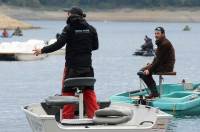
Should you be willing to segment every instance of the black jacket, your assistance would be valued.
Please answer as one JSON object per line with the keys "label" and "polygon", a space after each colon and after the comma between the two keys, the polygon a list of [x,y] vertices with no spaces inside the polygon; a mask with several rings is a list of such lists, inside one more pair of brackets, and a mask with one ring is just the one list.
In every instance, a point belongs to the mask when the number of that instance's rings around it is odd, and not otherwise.
{"label": "black jacket", "polygon": [[55,43],[45,47],[42,49],[42,53],[48,53],[53,52],[60,49],[61,48],[66,44],[66,57],[65,55],[66,62],[66,66],[69,68],[88,67],[91,67],[92,65],[92,60],[91,58],[92,54],[92,50],[97,50],[98,48],[98,36],[95,28],[87,23],[85,19],[84,19],[80,16],[70,16],[67,20],[67,24],[64,28],[61,34]]}
{"label": "black jacket", "polygon": [[155,42],[158,47],[156,51],[156,56],[153,61],[148,67],[147,65],[147,69],[152,73],[163,72],[172,72],[174,68],[175,60],[175,51],[173,46],[169,40],[165,38],[163,38],[163,40]]}

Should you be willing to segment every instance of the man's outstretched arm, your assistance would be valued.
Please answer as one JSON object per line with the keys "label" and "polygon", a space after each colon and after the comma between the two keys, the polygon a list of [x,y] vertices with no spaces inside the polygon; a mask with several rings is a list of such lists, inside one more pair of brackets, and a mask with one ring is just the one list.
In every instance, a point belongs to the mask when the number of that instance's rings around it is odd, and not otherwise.
{"label": "man's outstretched arm", "polygon": [[45,53],[50,53],[60,49],[67,43],[69,36],[70,32],[69,34],[69,28],[67,25],[63,30],[61,34],[55,43],[52,44],[48,46],[46,46],[41,49],[35,49],[33,50],[35,55],[37,56],[37,55]]}

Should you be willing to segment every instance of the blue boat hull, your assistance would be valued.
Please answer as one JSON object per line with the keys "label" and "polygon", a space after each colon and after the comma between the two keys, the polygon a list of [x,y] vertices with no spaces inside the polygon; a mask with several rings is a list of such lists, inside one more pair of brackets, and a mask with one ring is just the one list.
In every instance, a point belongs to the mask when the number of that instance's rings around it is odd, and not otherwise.
{"label": "blue boat hull", "polygon": [[[193,89],[191,90],[185,90],[182,84],[164,84],[163,87],[163,93],[161,97],[154,100],[148,100],[148,105],[162,109],[160,110],[168,111],[171,113],[177,113],[182,114],[180,113],[189,114],[200,114],[200,92],[194,92],[194,90],[200,86],[200,84],[193,84]],[[137,104],[138,102],[138,98],[136,98],[140,95],[146,96],[147,95],[147,91],[144,89],[142,90],[137,90],[129,92],[122,93],[111,96],[110,99],[112,103],[124,103]]]}

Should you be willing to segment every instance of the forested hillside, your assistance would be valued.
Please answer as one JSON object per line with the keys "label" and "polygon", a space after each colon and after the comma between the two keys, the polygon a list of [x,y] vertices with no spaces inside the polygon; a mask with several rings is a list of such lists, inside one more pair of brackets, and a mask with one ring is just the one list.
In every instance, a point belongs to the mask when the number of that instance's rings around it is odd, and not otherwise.
{"label": "forested hillside", "polygon": [[0,0],[0,4],[12,5],[16,6],[31,7],[39,7],[37,8],[49,6],[56,7],[69,7],[75,5],[76,5],[91,9],[93,8],[102,9],[123,8],[127,8],[125,7],[132,8],[152,8],[157,7],[155,8],[170,7],[200,7],[200,0]]}

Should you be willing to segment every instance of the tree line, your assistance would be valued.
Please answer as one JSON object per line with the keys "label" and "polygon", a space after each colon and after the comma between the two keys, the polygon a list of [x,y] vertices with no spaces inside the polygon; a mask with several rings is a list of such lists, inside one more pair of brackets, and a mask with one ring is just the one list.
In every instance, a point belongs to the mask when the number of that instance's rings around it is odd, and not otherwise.
{"label": "tree line", "polygon": [[50,7],[48,6],[55,7],[64,7],[79,6],[90,9],[94,8],[95,9],[103,9],[122,8],[127,8],[125,7],[132,8],[152,8],[175,7],[200,7],[200,0],[0,0],[0,4],[4,4],[17,6],[28,7],[39,7],[37,8],[44,7]]}

